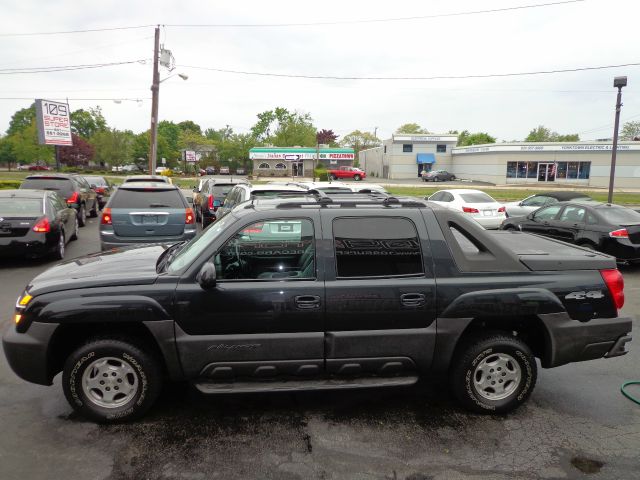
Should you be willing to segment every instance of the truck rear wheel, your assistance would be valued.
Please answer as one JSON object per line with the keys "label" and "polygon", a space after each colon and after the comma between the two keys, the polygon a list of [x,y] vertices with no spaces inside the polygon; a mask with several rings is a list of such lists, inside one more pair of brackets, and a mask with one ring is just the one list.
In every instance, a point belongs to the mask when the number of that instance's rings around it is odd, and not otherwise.
{"label": "truck rear wheel", "polygon": [[468,410],[479,413],[503,414],[514,410],[526,401],[534,388],[537,378],[537,367],[535,358],[528,346],[518,338],[504,334],[497,333],[472,338],[461,346],[453,361],[450,380],[453,392],[458,401]]}
{"label": "truck rear wheel", "polygon": [[131,420],[142,416],[154,403],[161,389],[162,373],[158,361],[151,355],[131,343],[116,339],[98,339],[87,343],[75,350],[67,359],[63,371],[63,388],[66,398],[73,408],[84,416],[100,423],[113,423]]}

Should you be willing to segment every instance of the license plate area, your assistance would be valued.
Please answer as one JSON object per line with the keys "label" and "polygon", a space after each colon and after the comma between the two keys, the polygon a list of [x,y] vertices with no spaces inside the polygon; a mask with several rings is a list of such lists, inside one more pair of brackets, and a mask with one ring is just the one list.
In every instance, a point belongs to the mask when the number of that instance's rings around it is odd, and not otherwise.
{"label": "license plate area", "polygon": [[493,211],[491,210],[483,210],[483,215],[486,216],[491,216],[493,215]]}

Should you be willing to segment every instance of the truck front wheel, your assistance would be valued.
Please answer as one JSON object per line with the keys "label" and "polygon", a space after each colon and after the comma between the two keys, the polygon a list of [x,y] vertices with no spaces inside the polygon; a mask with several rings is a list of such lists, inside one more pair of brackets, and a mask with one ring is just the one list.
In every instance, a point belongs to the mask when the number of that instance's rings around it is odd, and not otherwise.
{"label": "truck front wheel", "polygon": [[337,179],[337,176],[334,174],[330,174],[329,177],[329,179],[333,181]]}
{"label": "truck front wheel", "polygon": [[162,380],[162,372],[158,362],[153,356],[131,343],[117,339],[98,339],[86,343],[77,349],[68,357],[63,370],[63,388],[66,398],[73,408],[84,416],[100,423],[112,423],[132,420],[141,416],[153,405],[160,391]]}
{"label": "truck front wheel", "polygon": [[497,332],[496,334],[472,337],[462,345],[453,360],[450,379],[453,392],[458,401],[468,410],[479,413],[503,414],[514,410],[526,401],[534,388],[537,378],[537,367],[535,358],[528,346],[518,338]]}

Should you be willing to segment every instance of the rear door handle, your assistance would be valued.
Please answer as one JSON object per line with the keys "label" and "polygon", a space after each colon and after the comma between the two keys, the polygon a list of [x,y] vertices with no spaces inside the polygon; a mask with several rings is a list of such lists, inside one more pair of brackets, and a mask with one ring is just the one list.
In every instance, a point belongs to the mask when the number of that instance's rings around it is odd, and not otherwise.
{"label": "rear door handle", "polygon": [[304,309],[302,310],[311,309],[316,309],[320,307],[320,296],[310,295],[305,295],[301,296],[295,296],[295,303],[298,309]]}
{"label": "rear door handle", "polygon": [[401,301],[402,305],[409,307],[420,307],[424,306],[426,302],[426,298],[424,294],[418,293],[405,293],[400,296]]}

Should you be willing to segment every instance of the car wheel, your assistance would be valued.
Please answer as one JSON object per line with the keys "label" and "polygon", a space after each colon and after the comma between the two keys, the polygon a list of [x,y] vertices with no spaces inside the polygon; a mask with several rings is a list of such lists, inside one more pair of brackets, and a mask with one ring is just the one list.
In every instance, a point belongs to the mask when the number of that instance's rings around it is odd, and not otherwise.
{"label": "car wheel", "polygon": [[95,218],[98,216],[98,203],[99,202],[95,201],[92,209],[89,214],[90,217]]}
{"label": "car wheel", "polygon": [[162,375],[159,363],[153,356],[131,343],[117,339],[99,339],[88,342],[73,352],[66,360],[63,372],[63,388],[65,396],[73,408],[84,416],[101,423],[111,423],[130,420],[142,416],[154,403],[161,389]]}
{"label": "car wheel", "polygon": [[515,226],[513,225],[508,225],[504,227],[504,230],[509,231],[515,231],[517,230]]}
{"label": "car wheel", "polygon": [[512,411],[525,402],[534,388],[537,378],[537,367],[535,358],[527,345],[520,338],[499,333],[473,337],[459,348],[453,361],[450,380],[453,392],[458,401],[467,409],[474,412],[500,414]]}
{"label": "car wheel", "polygon": [[436,176],[433,178],[434,183],[435,182],[439,182],[440,180],[440,178]]}
{"label": "car wheel", "polygon": [[451,181],[455,181],[456,179],[456,178],[453,174],[450,178]]}
{"label": "car wheel", "polygon": [[72,236],[69,239],[69,241],[74,241],[78,239],[79,229],[79,224],[77,216],[74,216],[74,228]]}
{"label": "car wheel", "polygon": [[78,222],[80,227],[84,227],[86,224],[86,219],[87,217],[85,204],[81,204],[77,217],[78,217]]}
{"label": "car wheel", "polygon": [[356,181],[360,181],[362,179],[361,175],[357,174],[355,175],[354,176],[354,180]]}
{"label": "car wheel", "polygon": [[330,174],[329,177],[330,180],[336,180],[337,178],[337,176],[333,174]]}
{"label": "car wheel", "polygon": [[592,243],[585,241],[577,243],[577,246],[594,251],[597,251],[597,249]]}
{"label": "car wheel", "polygon": [[53,258],[56,260],[62,260],[64,259],[65,251],[65,236],[63,231],[61,230],[55,251],[53,253]]}

